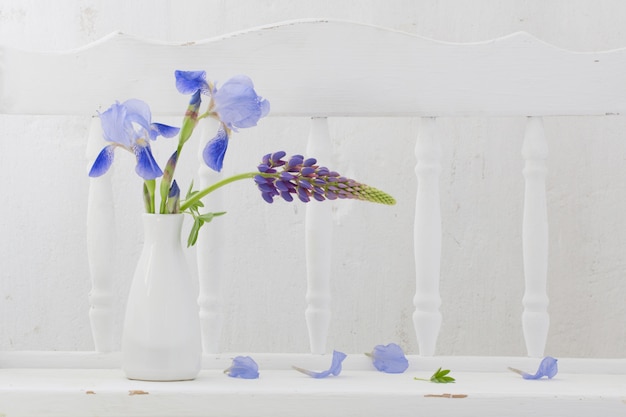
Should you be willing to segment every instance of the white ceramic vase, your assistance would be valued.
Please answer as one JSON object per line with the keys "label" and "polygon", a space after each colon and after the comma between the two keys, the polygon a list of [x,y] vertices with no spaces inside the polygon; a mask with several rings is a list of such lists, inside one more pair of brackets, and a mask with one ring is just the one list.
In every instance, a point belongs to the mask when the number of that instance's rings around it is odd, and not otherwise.
{"label": "white ceramic vase", "polygon": [[202,357],[201,336],[197,295],[192,284],[192,278],[182,249],[180,236],[183,219],[183,214],[143,214],[144,236],[144,245],[136,268],[127,303],[122,340],[122,368],[129,379],[157,381],[193,380],[199,373]]}

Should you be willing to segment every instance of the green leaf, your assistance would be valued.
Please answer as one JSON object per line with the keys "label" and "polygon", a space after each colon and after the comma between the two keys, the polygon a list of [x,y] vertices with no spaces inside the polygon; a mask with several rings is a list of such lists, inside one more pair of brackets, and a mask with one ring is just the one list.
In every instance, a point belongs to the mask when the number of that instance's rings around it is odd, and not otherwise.
{"label": "green leaf", "polygon": [[414,380],[431,381],[429,382],[440,383],[453,383],[455,382],[455,378],[446,375],[450,374],[450,370],[444,370],[443,371],[441,367],[427,380],[428,379],[419,378],[415,377]]}
{"label": "green leaf", "polygon": [[191,229],[187,242],[187,247],[191,247],[196,243],[200,230],[205,223],[211,222],[214,217],[220,216],[226,214],[226,212],[204,213],[202,214],[198,213],[197,209],[190,207],[188,212],[192,215],[194,219],[194,223]]}
{"label": "green leaf", "polygon": [[213,218],[219,216],[226,214],[226,212],[217,212],[215,213],[208,213],[202,214],[198,217],[201,218],[203,220],[208,223],[208,222],[212,221]]}
{"label": "green leaf", "polygon": [[432,382],[439,383],[450,383],[455,382],[455,379],[451,377],[443,376],[445,377],[441,377],[431,378]]}
{"label": "green leaf", "polygon": [[191,229],[188,239],[187,243],[187,247],[192,247],[190,246],[196,245],[195,244],[197,240],[199,231],[202,226],[203,222],[202,220],[196,217],[195,219],[194,217],[194,223]]}
{"label": "green leaf", "polygon": [[450,370],[444,370],[443,371],[441,367],[431,376],[431,381],[437,383],[451,383],[455,382],[455,379],[449,376],[447,376],[450,372]]}
{"label": "green leaf", "polygon": [[[196,215],[199,215],[198,210],[199,208],[203,208],[205,206],[204,205],[201,200],[198,200],[193,202],[190,206],[185,209],[188,210],[192,213],[196,213]],[[185,197],[185,201],[187,201],[194,197],[194,196],[198,194],[198,191],[194,191],[193,188],[193,181],[192,181],[188,190]]]}
{"label": "green leaf", "polygon": [[193,180],[192,180],[189,187],[187,192],[186,195],[185,199],[187,199],[192,196],[192,192],[195,193],[193,190]]}
{"label": "green leaf", "polygon": [[155,192],[156,182],[153,178],[152,180],[145,180],[143,186],[143,196],[146,213],[155,213]]}

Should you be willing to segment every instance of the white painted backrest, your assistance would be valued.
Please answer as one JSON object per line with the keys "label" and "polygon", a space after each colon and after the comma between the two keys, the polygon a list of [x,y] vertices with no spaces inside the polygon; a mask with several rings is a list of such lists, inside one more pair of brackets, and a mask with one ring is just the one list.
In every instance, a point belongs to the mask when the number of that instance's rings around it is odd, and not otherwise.
{"label": "white painted backrest", "polygon": [[[416,272],[415,312],[413,317],[421,355],[433,355],[441,322],[439,284],[441,249],[441,220],[439,201],[440,146],[436,134],[437,116],[529,116],[523,151],[526,188],[523,231],[526,290],[524,297],[523,325],[529,356],[542,356],[548,329],[546,284],[548,228],[545,193],[545,160],[548,154],[541,121],[544,116],[621,114],[626,108],[626,52],[574,53],[554,48],[522,32],[491,41],[469,44],[443,43],[391,30],[346,22],[317,20],[288,22],[183,45],[163,44],[116,33],[84,48],[66,53],[39,53],[0,48],[0,113],[84,115],[89,117],[122,97],[137,97],[149,102],[154,114],[179,115],[187,100],[173,89],[172,74],[175,69],[206,69],[212,79],[222,80],[243,72],[251,77],[261,94],[271,100],[271,116],[312,117],[311,131],[307,153],[326,161],[333,152],[326,121],[330,117],[362,117],[395,116],[423,118],[415,147],[418,184],[414,233]],[[109,351],[112,347],[110,264],[103,255],[109,254],[116,238],[111,232],[115,218],[111,200],[111,185],[106,177],[91,180],[89,199],[89,251],[93,283],[91,317],[97,351]],[[332,231],[330,205],[308,204],[306,224],[308,292],[306,313],[312,353],[326,352],[326,335],[330,322],[330,244]],[[220,256],[218,248],[211,252],[215,258],[201,257],[199,265],[201,310],[205,352],[217,352],[219,329],[219,276],[209,271]],[[90,156],[100,149],[98,123],[94,121]],[[209,181],[213,174],[200,168],[201,181]],[[202,236],[198,251],[212,244]],[[217,222],[211,232],[219,236]]]}

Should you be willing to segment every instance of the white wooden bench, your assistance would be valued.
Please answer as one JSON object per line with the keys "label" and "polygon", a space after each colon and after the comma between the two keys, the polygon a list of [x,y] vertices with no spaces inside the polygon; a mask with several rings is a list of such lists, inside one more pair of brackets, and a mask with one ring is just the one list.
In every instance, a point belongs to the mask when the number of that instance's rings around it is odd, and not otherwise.
{"label": "white wooden bench", "polygon": [[[0,352],[0,416],[55,415],[303,416],[314,415],[418,415],[437,412],[441,415],[588,415],[593,412],[611,416],[626,413],[626,360],[574,359],[560,358],[561,372],[552,382],[525,381],[506,370],[507,365],[532,370],[543,355],[549,328],[547,283],[548,225],[545,188],[547,148],[542,119],[553,116],[619,116],[626,108],[626,52],[572,53],[554,48],[522,33],[472,45],[443,43],[380,28],[344,22],[315,20],[289,22],[184,45],[159,44],[116,33],[81,50],[51,54],[0,49],[0,112],[7,114],[53,114],[90,116],[121,98],[136,97],[149,102],[155,115],[178,116],[186,101],[171,86],[174,69],[206,69],[219,80],[245,71],[272,105],[272,117],[299,117],[312,119],[307,154],[329,161],[333,153],[327,121],[331,117],[421,117],[420,132],[415,145],[417,189],[414,231],[416,278],[413,319],[420,355],[410,355],[411,368],[402,376],[377,373],[362,354],[350,354],[341,377],[319,381],[301,377],[289,369],[292,364],[324,369],[327,360],[327,335],[331,320],[331,257],[330,244],[332,233],[332,205],[307,204],[306,225],[307,321],[311,352],[294,355],[252,353],[261,365],[262,378],[255,381],[232,380],[219,375],[234,353],[220,353],[220,275],[213,270],[222,253],[211,243],[224,238],[218,222],[211,224],[210,238],[200,240],[198,250],[214,255],[199,257],[198,269],[205,369],[197,381],[181,383],[147,383],[125,380],[121,374],[115,340],[110,260],[114,254],[116,216],[110,175],[91,180],[88,206],[89,248],[93,287],[90,297],[90,314],[96,352]],[[528,118],[523,148],[525,188],[523,239],[525,288],[522,319],[528,358],[466,357],[437,357],[435,348],[441,324],[439,285],[441,254],[441,227],[439,178],[441,151],[437,136],[437,117],[507,116]],[[442,365],[454,369],[455,385],[435,385],[411,380]],[[93,133],[86,151],[91,161],[102,144],[98,133]],[[202,168],[197,172],[203,182],[211,180],[214,174]]]}

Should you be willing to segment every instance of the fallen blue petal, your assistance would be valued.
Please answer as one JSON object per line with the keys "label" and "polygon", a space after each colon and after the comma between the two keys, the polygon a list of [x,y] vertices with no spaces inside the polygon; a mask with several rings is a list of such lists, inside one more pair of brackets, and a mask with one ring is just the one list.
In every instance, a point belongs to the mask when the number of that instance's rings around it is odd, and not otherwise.
{"label": "fallen blue petal", "polygon": [[228,136],[223,126],[220,126],[216,136],[208,142],[203,151],[203,159],[207,166],[216,171],[220,172],[223,166],[223,161],[228,145]]}
{"label": "fallen blue petal", "polygon": [[345,353],[337,351],[333,351],[333,356],[331,365],[329,369],[321,372],[316,372],[293,366],[294,369],[307,375],[314,378],[324,378],[330,375],[338,376],[342,370],[342,362],[347,356]]}
{"label": "fallen blue petal", "polygon": [[372,352],[368,354],[372,359],[374,367],[379,371],[387,373],[403,373],[409,366],[408,361],[401,347],[393,342],[387,345],[379,345],[375,346]]}
{"label": "fallen blue petal", "polygon": [[510,370],[519,374],[525,379],[530,380],[536,380],[541,378],[545,376],[550,379],[554,377],[558,372],[558,368],[557,364],[558,360],[550,356],[546,356],[548,357],[543,358],[538,368],[537,372],[533,375],[514,368],[509,367]]}
{"label": "fallen blue petal", "polygon": [[230,367],[224,371],[228,376],[233,377],[247,379],[255,379],[259,378],[258,365],[251,357],[247,356],[238,356],[234,358]]}
{"label": "fallen blue petal", "polygon": [[536,373],[532,375],[526,373],[522,375],[524,379],[539,379],[546,375],[550,379],[554,377],[558,373],[557,359],[553,358],[554,357],[546,356],[541,362]]}

